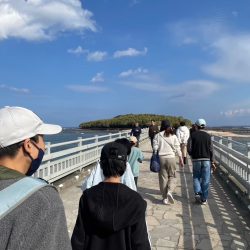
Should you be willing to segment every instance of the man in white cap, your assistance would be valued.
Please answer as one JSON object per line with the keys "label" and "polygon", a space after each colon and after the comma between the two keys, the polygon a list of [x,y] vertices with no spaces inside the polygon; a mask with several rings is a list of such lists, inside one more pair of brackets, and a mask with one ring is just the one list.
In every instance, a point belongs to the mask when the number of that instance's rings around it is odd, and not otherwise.
{"label": "man in white cap", "polygon": [[193,132],[188,141],[188,152],[192,158],[193,166],[193,184],[196,202],[197,202],[203,205],[207,204],[208,193],[209,189],[211,170],[211,165],[214,164],[213,144],[212,143],[211,136],[207,133],[204,130],[206,126],[206,120],[199,118],[195,123],[198,129],[194,132]]}
{"label": "man in white cap", "polygon": [[0,209],[0,239],[1,249],[23,249],[27,250],[40,249],[61,249],[71,249],[64,210],[62,202],[55,188],[45,182],[28,176],[33,175],[40,166],[45,150],[45,144],[43,135],[60,133],[62,129],[59,125],[46,124],[34,113],[27,109],[19,107],[5,107],[0,109]]}

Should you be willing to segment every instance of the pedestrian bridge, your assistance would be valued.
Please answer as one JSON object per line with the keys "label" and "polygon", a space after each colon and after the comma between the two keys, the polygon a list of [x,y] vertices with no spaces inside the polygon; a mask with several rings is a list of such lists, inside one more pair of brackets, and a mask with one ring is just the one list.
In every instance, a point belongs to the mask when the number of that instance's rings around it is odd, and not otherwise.
{"label": "pedestrian bridge", "polygon": [[[192,181],[192,165],[189,158],[188,163],[184,168],[177,168],[177,186],[174,194],[175,204],[165,205],[162,202],[162,198],[159,190],[158,175],[149,171],[149,163],[152,152],[149,140],[146,138],[140,147],[143,152],[145,159],[141,165],[140,174],[138,181],[138,191],[147,202],[147,213],[146,218],[150,237],[153,250],[182,249],[214,249],[218,250],[223,249],[250,249],[250,216],[249,211],[229,189],[227,184],[220,178],[219,174],[214,174],[211,179],[210,191],[207,205],[203,206],[195,203],[194,199]],[[80,185],[82,181],[81,177],[76,176],[73,180],[70,186],[63,188],[60,192],[65,207],[69,233],[71,235],[75,222],[78,210],[78,204],[81,193]]]}

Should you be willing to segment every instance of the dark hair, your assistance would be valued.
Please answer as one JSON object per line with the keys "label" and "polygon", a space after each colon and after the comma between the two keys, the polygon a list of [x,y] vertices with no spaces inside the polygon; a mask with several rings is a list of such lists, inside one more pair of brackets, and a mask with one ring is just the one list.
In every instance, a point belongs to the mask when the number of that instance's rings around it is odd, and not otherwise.
{"label": "dark hair", "polygon": [[[19,150],[22,146],[23,145],[23,141],[19,142],[2,148],[0,146],[0,158],[7,157],[14,158],[17,154]],[[37,143],[39,140],[39,135],[37,135],[29,139],[32,140]]]}
{"label": "dark hair", "polygon": [[128,156],[131,152],[131,144],[129,140],[125,138],[121,138],[117,139],[114,141],[126,147],[127,149],[127,154]]}
{"label": "dark hair", "polygon": [[123,161],[115,159],[104,159],[100,161],[100,165],[103,171],[103,175],[107,178],[112,176],[115,177],[119,176],[119,177],[123,175],[126,169],[126,161]]}
{"label": "dark hair", "polygon": [[185,121],[181,121],[180,124],[180,126],[185,126]]}
{"label": "dark hair", "polygon": [[170,127],[170,122],[168,120],[165,120],[161,121],[160,133],[161,132],[165,130]]}

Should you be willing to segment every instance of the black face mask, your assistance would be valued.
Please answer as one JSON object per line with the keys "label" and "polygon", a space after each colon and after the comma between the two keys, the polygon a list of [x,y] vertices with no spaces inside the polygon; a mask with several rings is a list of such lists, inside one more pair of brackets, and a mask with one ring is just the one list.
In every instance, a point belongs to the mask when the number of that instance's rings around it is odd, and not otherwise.
{"label": "black face mask", "polygon": [[32,161],[29,169],[27,173],[25,174],[28,176],[30,176],[34,174],[40,166],[42,162],[43,157],[45,153],[45,152],[34,144],[33,145],[39,150],[38,157],[35,159],[34,159],[28,154]]}

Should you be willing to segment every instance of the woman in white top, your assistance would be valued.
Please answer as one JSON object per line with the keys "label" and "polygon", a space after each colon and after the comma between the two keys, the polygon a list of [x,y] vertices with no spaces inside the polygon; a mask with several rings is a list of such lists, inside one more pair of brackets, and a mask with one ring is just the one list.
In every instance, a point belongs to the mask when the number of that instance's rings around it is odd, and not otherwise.
{"label": "woman in white top", "polygon": [[160,190],[162,194],[164,204],[168,204],[169,202],[173,204],[174,200],[172,193],[176,186],[176,179],[175,175],[176,169],[176,153],[179,157],[179,161],[181,166],[183,167],[183,163],[181,151],[179,142],[176,135],[172,134],[172,129],[168,120],[163,120],[161,126],[161,132],[154,136],[153,145],[154,153],[158,152],[160,160],[160,164],[161,168],[159,174],[159,182]]}

